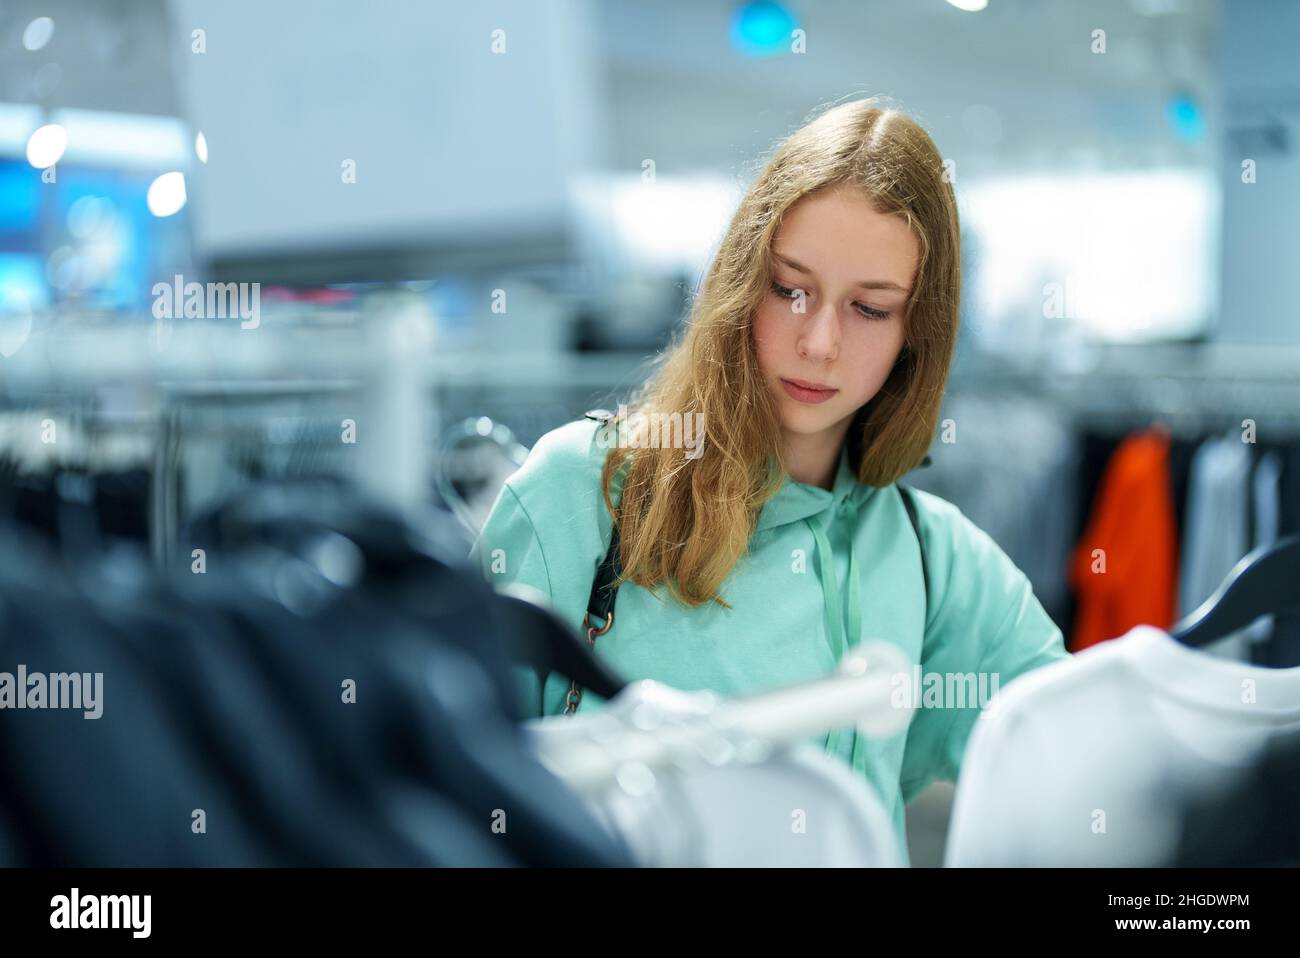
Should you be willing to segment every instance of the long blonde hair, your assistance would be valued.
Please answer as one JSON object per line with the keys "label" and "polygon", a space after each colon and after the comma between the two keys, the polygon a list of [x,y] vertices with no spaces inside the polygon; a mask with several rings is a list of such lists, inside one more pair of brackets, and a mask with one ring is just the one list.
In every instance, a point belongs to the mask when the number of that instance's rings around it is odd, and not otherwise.
{"label": "long blonde hair", "polygon": [[[941,157],[929,135],[908,116],[872,97],[828,108],[781,143],[747,192],[734,215],[682,329],[655,363],[656,369],[625,403],[631,413],[702,414],[705,434],[702,453],[691,459],[683,448],[612,448],[602,471],[602,497],[620,529],[622,578],[650,589],[665,582],[678,600],[693,607],[713,600],[730,609],[717,590],[748,546],[761,506],[779,489],[786,471],[776,403],[760,374],[751,339],[752,317],[773,281],[771,243],[784,213],[797,201],[819,190],[848,183],[862,189],[879,213],[901,215],[919,239],[920,257],[913,289],[904,308],[905,340],[898,362],[877,394],[856,413],[847,438],[851,462],[861,483],[884,488],[920,464],[934,433],[957,334],[960,292],[960,240],[956,200]],[[630,454],[617,505],[610,487]]]}

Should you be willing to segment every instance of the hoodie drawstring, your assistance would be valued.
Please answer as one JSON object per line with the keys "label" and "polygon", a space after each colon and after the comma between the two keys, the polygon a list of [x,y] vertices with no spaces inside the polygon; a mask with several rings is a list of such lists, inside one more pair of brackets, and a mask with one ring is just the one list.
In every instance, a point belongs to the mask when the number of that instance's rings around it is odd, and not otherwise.
{"label": "hoodie drawstring", "polygon": [[[829,621],[831,648],[837,667],[850,644],[855,645],[861,641],[861,629],[859,587],[852,537],[856,524],[856,503],[847,498],[840,505],[840,510],[846,514],[850,542],[848,558],[848,591],[847,632],[844,623],[844,616],[840,601],[838,583],[831,546],[825,531],[813,516],[805,519],[813,533],[818,552],[818,560],[826,610]],[[830,732],[826,740],[826,749],[834,754],[839,751],[842,731],[837,729]],[[855,735],[853,759],[856,763],[858,745]],[[833,521],[833,517],[828,517],[827,522]]]}

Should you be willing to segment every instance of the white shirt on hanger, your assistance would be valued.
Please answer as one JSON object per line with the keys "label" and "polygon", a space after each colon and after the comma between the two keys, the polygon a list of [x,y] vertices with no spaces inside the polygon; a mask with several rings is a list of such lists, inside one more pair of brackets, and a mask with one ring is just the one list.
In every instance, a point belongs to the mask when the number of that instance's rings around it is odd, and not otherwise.
{"label": "white shirt on hanger", "polygon": [[[903,867],[904,860],[891,820],[875,790],[842,761],[805,742],[794,746],[759,749],[759,759],[745,760],[739,757],[713,764],[698,755],[682,755],[674,765],[654,771],[634,764],[620,770],[615,783],[594,793],[576,792],[601,821],[626,842],[637,864],[644,867]],[[706,711],[712,694],[677,690],[649,679],[631,683],[600,712],[528,719],[521,726],[533,748],[540,755],[570,749],[598,747],[628,728],[646,729],[687,719]]]}
{"label": "white shirt on hanger", "polygon": [[956,791],[945,857],[945,866],[1159,866],[1167,863],[1180,837],[1179,804],[1186,795],[1219,787],[1236,770],[1246,767],[1270,736],[1300,728],[1300,667],[1276,669],[1221,658],[1183,645],[1162,630],[1142,625],[1124,635],[1027,674],[996,695],[971,732]]}

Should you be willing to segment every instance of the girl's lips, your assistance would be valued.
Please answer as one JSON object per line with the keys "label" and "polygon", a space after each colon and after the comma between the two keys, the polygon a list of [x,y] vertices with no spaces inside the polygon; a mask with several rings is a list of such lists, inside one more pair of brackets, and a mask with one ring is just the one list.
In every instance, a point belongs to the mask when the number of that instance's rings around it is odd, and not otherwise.
{"label": "girl's lips", "polygon": [[808,389],[781,378],[782,385],[788,395],[798,401],[813,404],[824,402],[833,396],[838,390],[832,389],[826,390]]}

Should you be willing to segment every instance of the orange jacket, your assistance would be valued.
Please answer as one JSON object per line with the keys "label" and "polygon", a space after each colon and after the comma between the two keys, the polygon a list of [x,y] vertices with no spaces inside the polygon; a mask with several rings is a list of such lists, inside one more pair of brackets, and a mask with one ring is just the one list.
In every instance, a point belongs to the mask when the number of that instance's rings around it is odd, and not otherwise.
{"label": "orange jacket", "polygon": [[1077,613],[1069,647],[1072,652],[1123,634],[1136,625],[1145,624],[1167,629],[1172,626],[1176,612],[1178,554],[1177,529],[1168,460],[1171,438],[1164,428],[1156,427],[1127,437],[1108,461],[1086,530],[1069,560],[1069,578],[1078,598]]}

